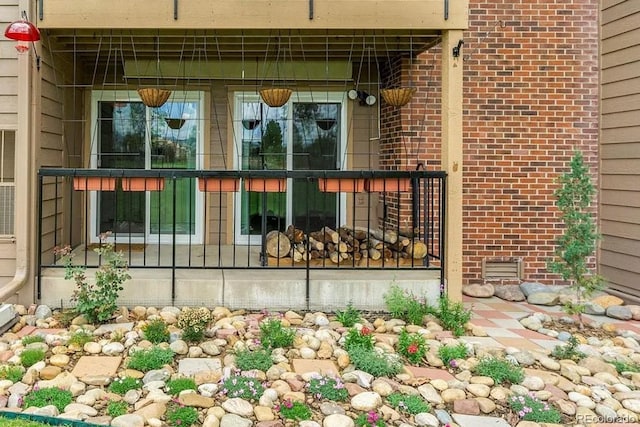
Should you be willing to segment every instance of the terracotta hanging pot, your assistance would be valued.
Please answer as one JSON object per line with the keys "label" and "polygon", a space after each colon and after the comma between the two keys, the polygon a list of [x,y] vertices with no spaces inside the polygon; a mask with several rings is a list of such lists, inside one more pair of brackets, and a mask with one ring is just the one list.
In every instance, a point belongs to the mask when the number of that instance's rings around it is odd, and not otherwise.
{"label": "terracotta hanging pot", "polygon": [[142,101],[147,107],[151,107],[155,108],[160,107],[165,104],[165,103],[171,95],[171,91],[164,89],[157,88],[153,87],[139,88],[137,91]]}
{"label": "terracotta hanging pot", "polygon": [[165,178],[159,177],[124,177],[121,182],[123,191],[160,191],[164,190],[165,184]]}
{"label": "terracotta hanging pot", "polygon": [[78,176],[73,178],[73,186],[74,190],[83,191],[115,191],[116,178],[112,177],[92,177]]}
{"label": "terracotta hanging pot", "polygon": [[319,178],[318,180],[319,190],[322,192],[363,192],[365,187],[365,178]]}
{"label": "terracotta hanging pot", "polygon": [[205,178],[199,177],[198,180],[198,187],[200,191],[205,192],[234,192],[238,191],[240,182],[239,178],[227,178],[209,177]]}
{"label": "terracotta hanging pot", "polygon": [[257,192],[285,192],[287,187],[287,182],[286,178],[248,178],[244,180],[244,187],[246,191]]}
{"label": "terracotta hanging pot", "polygon": [[387,104],[397,107],[403,106],[409,103],[417,89],[413,87],[402,87],[400,88],[393,88],[381,89],[381,95]]}
{"label": "terracotta hanging pot", "polygon": [[262,99],[268,106],[273,107],[280,107],[286,104],[290,98],[293,91],[288,88],[276,88],[272,87],[270,88],[264,88],[260,90],[260,95]]}

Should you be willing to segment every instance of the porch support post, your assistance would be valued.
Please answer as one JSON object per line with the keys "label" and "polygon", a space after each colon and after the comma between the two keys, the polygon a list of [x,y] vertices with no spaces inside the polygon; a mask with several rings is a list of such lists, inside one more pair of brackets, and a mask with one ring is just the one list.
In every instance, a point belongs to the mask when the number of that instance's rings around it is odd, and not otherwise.
{"label": "porch support post", "polygon": [[448,296],[455,301],[460,301],[462,297],[462,254],[463,232],[462,194],[463,182],[463,55],[453,58],[453,49],[463,37],[463,30],[449,30],[443,32],[442,47],[442,121],[441,167],[447,174],[445,241],[445,277]]}

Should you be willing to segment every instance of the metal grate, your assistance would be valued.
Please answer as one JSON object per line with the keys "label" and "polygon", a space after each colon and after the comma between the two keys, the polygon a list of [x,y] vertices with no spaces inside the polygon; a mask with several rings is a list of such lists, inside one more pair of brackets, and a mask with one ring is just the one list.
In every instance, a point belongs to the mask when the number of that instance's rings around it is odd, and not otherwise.
{"label": "metal grate", "polygon": [[14,236],[14,216],[15,198],[15,187],[13,183],[0,183],[0,236]]}
{"label": "metal grate", "polygon": [[523,264],[522,259],[512,258],[514,259],[483,259],[482,266],[482,275],[484,280],[506,280],[513,279],[522,280],[523,274]]}

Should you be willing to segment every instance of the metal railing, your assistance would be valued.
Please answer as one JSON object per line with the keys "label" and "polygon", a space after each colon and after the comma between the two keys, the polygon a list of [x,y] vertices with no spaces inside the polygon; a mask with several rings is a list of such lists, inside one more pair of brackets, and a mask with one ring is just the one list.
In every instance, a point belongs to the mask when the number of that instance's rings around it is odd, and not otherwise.
{"label": "metal railing", "polygon": [[[425,269],[440,270],[440,282],[443,287],[446,173],[438,171],[291,171],[277,170],[227,171],[160,169],[149,170],[127,169],[75,169],[47,168],[39,170],[38,223],[38,298],[42,291],[40,284],[44,269],[63,267],[54,249],[68,244],[74,248],[74,262],[92,269],[100,266],[100,259],[93,249],[99,244],[98,234],[109,231],[109,238],[124,255],[130,268],[171,269],[174,287],[176,270],[184,269],[251,269],[284,268],[305,269],[308,283],[310,269]],[[134,182],[143,185],[135,189]]]}

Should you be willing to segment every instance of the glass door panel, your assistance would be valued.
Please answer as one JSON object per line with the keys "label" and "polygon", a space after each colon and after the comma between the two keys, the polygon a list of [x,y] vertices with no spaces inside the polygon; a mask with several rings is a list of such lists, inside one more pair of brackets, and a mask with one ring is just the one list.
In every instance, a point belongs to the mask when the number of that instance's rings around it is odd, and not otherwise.
{"label": "glass door panel", "polygon": [[[241,102],[241,109],[242,118],[239,126],[241,138],[241,150],[240,169],[245,170],[285,170],[287,166],[287,129],[286,122],[288,107],[271,108],[259,102]],[[240,221],[238,243],[259,243],[263,229],[267,232],[274,230],[284,231],[287,225],[287,212],[286,193],[276,193],[248,192],[242,187],[240,198]]]}
{"label": "glass door panel", "polygon": [[[98,168],[120,168],[145,169],[145,106],[140,102],[127,102],[99,101],[98,106],[99,141],[97,153]],[[117,234],[125,234],[129,236],[142,236],[145,231],[146,213],[145,194],[140,192],[123,192],[119,187],[114,191],[104,191],[98,192],[98,233],[112,231],[117,238]]]}
{"label": "glass door panel", "polygon": [[[161,107],[151,110],[150,132],[151,136],[150,165],[151,169],[195,169],[197,161],[196,157],[198,136],[198,103],[194,101],[190,102],[169,101]],[[150,192],[150,235],[169,235],[173,233],[175,221],[175,234],[180,235],[191,235],[195,233],[196,226],[195,189],[195,178],[178,178],[175,182],[168,180],[163,191]]]}
{"label": "glass door panel", "polygon": [[[321,103],[307,102],[307,103],[293,103],[293,135],[292,154],[294,170],[335,170],[339,168],[340,130],[341,105],[337,103]],[[310,231],[316,231],[326,225],[334,228],[338,225],[337,212],[337,197],[335,193],[325,193],[319,191],[317,182],[304,179],[294,179],[292,184],[292,211],[293,223],[296,227]]]}

